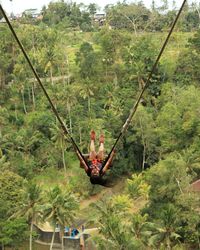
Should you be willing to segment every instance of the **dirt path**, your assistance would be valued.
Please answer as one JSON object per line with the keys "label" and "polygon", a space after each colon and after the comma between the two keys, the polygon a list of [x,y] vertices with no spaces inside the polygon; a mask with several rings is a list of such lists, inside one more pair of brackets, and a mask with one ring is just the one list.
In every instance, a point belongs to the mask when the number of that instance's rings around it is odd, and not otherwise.
{"label": "dirt path", "polygon": [[99,193],[92,196],[85,200],[81,201],[80,206],[80,210],[82,210],[89,206],[91,204],[96,202],[102,198],[106,196],[111,196],[118,193],[121,193],[125,186],[125,184],[126,178],[120,178],[115,184],[112,188],[105,188],[100,192]]}

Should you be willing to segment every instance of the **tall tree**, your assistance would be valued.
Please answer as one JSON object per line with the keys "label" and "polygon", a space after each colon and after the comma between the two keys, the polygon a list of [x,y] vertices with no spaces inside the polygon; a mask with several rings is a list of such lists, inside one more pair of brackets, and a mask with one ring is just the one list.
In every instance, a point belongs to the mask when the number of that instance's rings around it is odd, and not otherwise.
{"label": "tall tree", "polygon": [[178,231],[178,227],[177,222],[178,212],[175,207],[171,204],[170,204],[166,206],[166,207],[162,212],[161,214],[160,223],[157,229],[155,230],[157,231],[150,239],[151,242],[159,247],[164,247],[164,249],[172,249],[175,244],[176,246],[176,243],[179,243],[179,239],[181,236],[177,233]]}
{"label": "tall tree", "polygon": [[51,129],[52,134],[52,138],[51,138],[55,143],[58,148],[61,149],[62,156],[62,160],[65,173],[66,173],[67,170],[66,167],[65,153],[67,144],[66,143],[66,138],[63,132],[63,129],[58,126],[60,125],[54,124],[52,128]]}
{"label": "tall tree", "polygon": [[95,77],[97,73],[97,63],[98,65],[97,55],[94,51],[94,50],[91,44],[87,42],[84,42],[80,47],[79,51],[76,54],[76,64],[79,66],[80,70],[80,74],[84,79],[88,78],[90,79]]}
{"label": "tall tree", "polygon": [[134,127],[136,130],[136,136],[139,136],[140,139],[143,147],[142,162],[142,170],[144,170],[145,164],[147,162],[150,164],[152,164],[156,157],[155,156],[155,151],[157,139],[156,134],[155,128],[155,124],[153,120],[153,114],[151,114],[150,110],[148,110],[141,105],[139,108],[133,121]]}
{"label": "tall tree", "polygon": [[94,16],[95,12],[96,13],[99,8],[97,4],[95,3],[90,3],[87,8],[91,16]]}
{"label": "tall tree", "polygon": [[50,250],[52,250],[54,242],[55,232],[56,226],[59,225],[60,227],[61,236],[62,236],[64,231],[63,231],[65,226],[72,222],[75,217],[77,209],[78,209],[78,204],[75,198],[69,190],[68,190],[64,192],[58,187],[60,186],[55,186],[54,188],[47,193],[47,202],[44,206],[44,211],[43,209],[44,215],[44,219],[50,222],[52,225],[54,229],[51,243]]}
{"label": "tall tree", "polygon": [[41,203],[42,199],[41,194],[41,190],[39,186],[38,186],[34,183],[28,183],[26,186],[26,188],[23,201],[22,206],[19,207],[18,210],[13,216],[20,217],[25,217],[30,226],[29,248],[31,250],[32,250],[33,234],[33,229],[34,223],[36,223],[38,219],[39,215],[41,218]]}

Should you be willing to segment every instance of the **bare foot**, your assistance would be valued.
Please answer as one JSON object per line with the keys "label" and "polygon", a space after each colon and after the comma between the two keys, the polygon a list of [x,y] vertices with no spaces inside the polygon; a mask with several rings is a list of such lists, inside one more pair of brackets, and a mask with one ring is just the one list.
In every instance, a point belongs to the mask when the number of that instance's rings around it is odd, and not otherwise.
{"label": "bare foot", "polygon": [[92,130],[90,136],[92,141],[93,139],[95,142],[95,136],[96,138],[95,132],[96,131]]}
{"label": "bare foot", "polygon": [[101,134],[99,140],[100,143],[104,143],[104,136],[105,135]]}

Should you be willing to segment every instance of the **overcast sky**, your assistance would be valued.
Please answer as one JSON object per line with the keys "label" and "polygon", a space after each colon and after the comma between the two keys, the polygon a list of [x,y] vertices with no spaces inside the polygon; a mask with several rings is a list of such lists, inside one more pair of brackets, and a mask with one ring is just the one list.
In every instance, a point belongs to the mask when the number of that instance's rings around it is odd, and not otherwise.
{"label": "overcast sky", "polygon": [[[46,6],[53,0],[11,0],[13,1],[7,0],[0,0],[0,2],[7,13],[11,13],[12,12],[16,14],[20,14],[21,13],[25,10],[31,8],[36,8],[40,10],[45,4]],[[81,2],[87,5],[90,3],[95,3],[99,5],[102,9],[103,11],[103,7],[108,4],[113,4],[120,1],[118,0],[82,0],[74,1],[72,0],[72,2],[76,2],[79,3]],[[144,0],[143,3],[148,7],[150,7],[152,0]],[[176,4],[178,8],[181,5],[182,1],[183,0],[176,0]],[[135,2],[137,1],[132,1],[128,0],[127,2]],[[161,1],[157,0],[155,2],[159,3]],[[169,2],[171,1],[173,0],[169,0]],[[192,0],[188,1],[191,2]]]}

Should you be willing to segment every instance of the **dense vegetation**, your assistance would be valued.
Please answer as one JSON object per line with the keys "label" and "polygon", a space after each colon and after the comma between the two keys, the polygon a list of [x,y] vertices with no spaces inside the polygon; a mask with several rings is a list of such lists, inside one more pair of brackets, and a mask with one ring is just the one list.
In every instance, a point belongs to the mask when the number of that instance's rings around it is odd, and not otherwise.
{"label": "dense vegetation", "polygon": [[[114,179],[124,176],[128,179],[125,188],[120,194],[104,200],[94,207],[99,211],[94,225],[101,228],[100,233],[93,239],[99,249],[200,249],[199,195],[190,191],[190,184],[200,178],[200,118],[199,114],[200,100],[199,76],[200,54],[199,5],[193,4],[186,6],[176,29],[153,77],[150,85],[125,137],[120,143],[113,169],[109,174]],[[106,148],[109,150],[118,134],[152,66],[165,37],[166,33],[176,14],[176,7],[169,11],[167,1],[163,1],[161,7],[156,7],[153,1],[151,10],[147,9],[142,3],[134,4],[119,3],[115,5],[106,6],[106,19],[103,23],[95,22],[93,16],[97,9],[95,3],[87,6],[60,1],[51,3],[43,9],[43,20],[36,20],[28,16],[12,23],[56,107],[79,146],[84,153],[88,152],[89,132],[94,128],[98,134],[103,131],[106,138]],[[72,147],[65,137],[44,96],[33,77],[32,73],[14,40],[6,24],[0,23],[0,30],[0,166],[0,239],[1,247],[8,245],[16,248],[30,237],[30,247],[33,235],[33,223],[40,219],[51,221],[53,226],[60,225],[61,229],[73,221],[78,207],[78,202],[96,192],[100,192],[102,188],[91,186],[83,170],[79,169],[79,164]]]}

